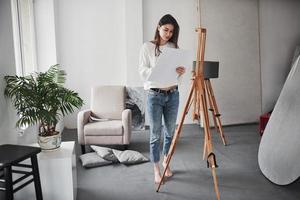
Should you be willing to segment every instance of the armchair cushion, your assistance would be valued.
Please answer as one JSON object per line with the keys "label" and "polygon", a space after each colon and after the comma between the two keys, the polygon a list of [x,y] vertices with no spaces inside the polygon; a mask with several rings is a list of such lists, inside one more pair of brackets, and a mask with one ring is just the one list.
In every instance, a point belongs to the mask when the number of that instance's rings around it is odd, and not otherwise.
{"label": "armchair cushion", "polygon": [[89,123],[84,126],[84,135],[87,136],[110,136],[119,135],[123,135],[123,132],[122,121],[118,120],[107,120],[109,121],[95,122]]}

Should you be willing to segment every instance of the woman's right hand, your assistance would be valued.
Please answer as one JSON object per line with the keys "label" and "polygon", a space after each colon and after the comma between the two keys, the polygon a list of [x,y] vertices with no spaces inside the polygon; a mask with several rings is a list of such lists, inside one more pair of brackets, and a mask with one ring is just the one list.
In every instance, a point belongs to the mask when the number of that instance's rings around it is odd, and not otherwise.
{"label": "woman's right hand", "polygon": [[176,71],[179,76],[185,73],[185,67],[181,66],[180,66],[176,68]]}

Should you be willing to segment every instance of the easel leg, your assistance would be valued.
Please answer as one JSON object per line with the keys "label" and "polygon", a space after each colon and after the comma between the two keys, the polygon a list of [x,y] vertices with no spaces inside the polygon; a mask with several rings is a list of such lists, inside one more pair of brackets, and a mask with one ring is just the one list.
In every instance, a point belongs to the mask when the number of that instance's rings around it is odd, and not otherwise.
{"label": "easel leg", "polygon": [[192,102],[193,100],[193,108],[194,112],[192,114],[192,119],[193,121],[201,119],[200,118],[200,112],[201,108],[199,104],[198,104],[200,96],[199,98],[198,87],[198,86],[196,83],[194,86],[193,98]]}
{"label": "easel leg", "polygon": [[202,159],[205,160],[207,153],[207,139],[208,141],[207,136],[208,135],[204,134],[204,138],[203,151]]}
{"label": "easel leg", "polygon": [[208,165],[208,167],[211,167],[213,179],[214,181],[214,187],[216,194],[217,200],[220,200],[220,194],[218,188],[218,182],[216,172],[216,168],[218,167],[216,163],[215,154],[211,153],[210,154],[207,159]]}
{"label": "easel leg", "polygon": [[217,105],[214,95],[210,80],[208,79],[204,81],[207,90],[209,102],[213,112],[213,117],[216,129],[217,129],[219,133],[221,138],[224,145],[227,145],[227,142],[225,136],[223,132],[220,116]]}
{"label": "easel leg", "polygon": [[200,88],[199,95],[200,96],[199,103],[201,106],[202,110],[201,115],[201,119],[203,120],[204,134],[204,141],[203,156],[203,160],[204,160],[209,152],[208,150],[212,148],[208,148],[208,145],[210,145],[209,141],[211,140],[211,136],[209,122],[207,106],[205,90],[204,89],[204,84],[200,81],[202,80],[198,80],[198,87]]}
{"label": "easel leg", "polygon": [[[220,195],[218,187],[218,182],[215,169],[217,166],[215,156],[212,151],[213,147],[212,146],[210,129],[209,124],[208,112],[206,98],[206,94],[204,90],[202,93],[201,103],[203,108],[204,122],[205,143],[205,147],[207,154],[208,152],[207,160],[211,169],[213,177],[214,184],[214,188],[216,193],[216,196],[217,200],[220,200]],[[203,84],[203,88],[204,86],[204,82],[202,82]]]}
{"label": "easel leg", "polygon": [[[215,156],[212,151],[212,146],[210,128],[208,114],[207,104],[206,97],[205,84],[203,74],[203,62],[200,63],[201,65],[197,67],[200,68],[200,75],[197,80],[197,84],[201,98],[200,100],[201,108],[203,109],[203,113],[202,117],[204,129],[205,139],[205,143],[204,141],[205,146],[204,149],[206,149],[206,153],[208,153],[207,159],[210,165],[212,172],[214,182],[214,186],[216,194],[217,200],[220,200],[220,196],[218,187],[218,183],[216,174],[215,169],[216,165],[216,161]],[[197,56],[200,55],[197,58],[197,64],[199,60],[203,61],[204,59],[205,40],[206,38],[206,30],[200,29],[200,33],[198,35],[200,39],[201,43],[200,50],[198,45],[198,51]]]}
{"label": "easel leg", "polygon": [[214,110],[213,104],[211,96],[211,94],[208,88],[208,84],[207,80],[204,81],[205,85],[208,98],[209,105],[210,107],[209,106],[209,111],[213,112],[212,113],[214,125],[217,130],[218,130],[218,124],[217,126],[216,116]]}

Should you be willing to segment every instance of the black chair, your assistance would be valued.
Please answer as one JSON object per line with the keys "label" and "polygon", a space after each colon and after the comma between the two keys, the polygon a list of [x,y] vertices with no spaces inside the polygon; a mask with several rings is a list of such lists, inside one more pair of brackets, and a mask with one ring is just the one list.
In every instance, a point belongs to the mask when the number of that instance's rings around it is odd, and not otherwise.
{"label": "black chair", "polygon": [[[0,186],[0,192],[4,192],[6,200],[13,200],[13,194],[32,182],[34,182],[36,197],[37,200],[41,200],[43,199],[40,179],[38,166],[37,155],[41,150],[40,148],[36,147],[25,146],[8,144],[3,144],[5,145],[0,145]],[[28,180],[14,188],[14,185],[31,176],[32,174],[32,178]],[[20,174],[24,175],[14,180],[13,180],[13,173]],[[31,164],[25,164],[19,163],[30,158]],[[13,167],[18,167],[18,169],[13,169]]]}

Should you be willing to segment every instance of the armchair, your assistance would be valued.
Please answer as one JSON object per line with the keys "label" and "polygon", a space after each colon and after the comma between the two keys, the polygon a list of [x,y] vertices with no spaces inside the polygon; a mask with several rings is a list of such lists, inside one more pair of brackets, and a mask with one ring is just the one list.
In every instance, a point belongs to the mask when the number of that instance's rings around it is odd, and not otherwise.
{"label": "armchair", "polygon": [[130,109],[125,109],[125,100],[126,94],[124,86],[97,86],[92,88],[91,95],[91,105],[89,110],[83,110],[78,113],[77,121],[78,141],[81,146],[82,153],[85,154],[85,145],[124,145],[126,149],[130,142],[131,137],[131,133],[132,115]]}

